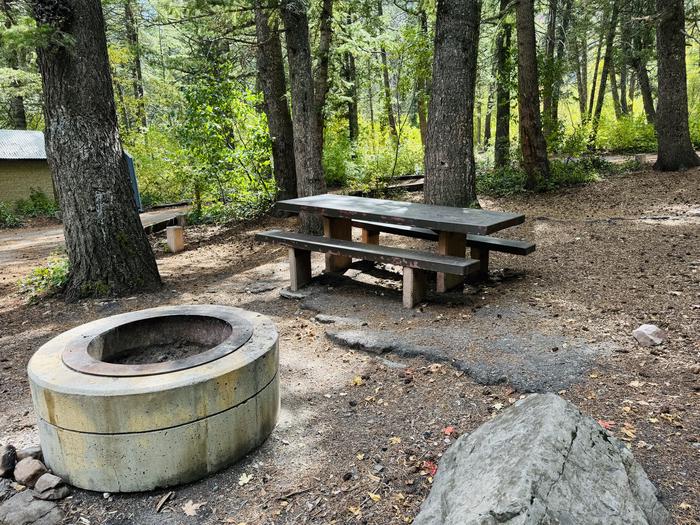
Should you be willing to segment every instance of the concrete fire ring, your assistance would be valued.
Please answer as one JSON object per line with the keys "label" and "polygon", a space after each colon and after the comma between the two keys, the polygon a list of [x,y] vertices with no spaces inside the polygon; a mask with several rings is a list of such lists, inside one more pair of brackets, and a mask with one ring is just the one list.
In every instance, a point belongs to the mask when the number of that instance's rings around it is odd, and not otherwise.
{"label": "concrete fire ring", "polygon": [[[230,465],[265,441],[276,425],[280,404],[278,370],[278,335],[274,324],[266,316],[236,308],[211,305],[186,305],[161,307],[122,314],[84,324],[55,337],[40,348],[29,361],[28,373],[44,459],[49,468],[74,486],[101,492],[132,492],[149,490],[193,481]],[[202,320],[205,327],[193,331],[209,349],[189,358],[142,365],[117,364],[101,361],[110,346],[118,346],[133,337],[133,326],[151,334],[151,343],[158,333],[167,346],[168,333],[177,332],[182,321],[197,323]]]}

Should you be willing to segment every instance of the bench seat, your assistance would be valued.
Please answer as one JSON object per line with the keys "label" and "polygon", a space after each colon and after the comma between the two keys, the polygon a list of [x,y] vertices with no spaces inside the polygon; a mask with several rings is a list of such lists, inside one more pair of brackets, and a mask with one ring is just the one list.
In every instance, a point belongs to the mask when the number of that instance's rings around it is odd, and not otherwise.
{"label": "bench seat", "polygon": [[405,306],[412,307],[423,299],[426,291],[426,277],[425,272],[429,271],[466,276],[478,269],[479,262],[475,260],[420,251],[357,242],[278,230],[274,230],[256,234],[256,240],[290,246],[290,289],[296,290],[308,283],[311,279],[310,253],[313,251],[384,263],[392,264],[403,267],[403,293]]}
{"label": "bench seat", "polygon": [[[527,255],[535,251],[536,245],[530,241],[505,239],[484,235],[467,234],[465,244],[471,248],[471,258],[479,260],[480,264],[479,275],[484,276],[488,275],[488,253],[493,251],[518,255]],[[369,243],[378,244],[380,232],[434,241],[439,241],[439,234],[432,229],[396,224],[392,224],[369,221],[353,220],[351,225],[361,229],[363,241]]]}

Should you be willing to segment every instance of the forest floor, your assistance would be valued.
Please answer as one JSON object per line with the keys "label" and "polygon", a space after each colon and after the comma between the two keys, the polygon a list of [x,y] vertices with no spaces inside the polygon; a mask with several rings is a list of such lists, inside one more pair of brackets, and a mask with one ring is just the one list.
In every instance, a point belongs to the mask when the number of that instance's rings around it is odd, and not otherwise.
{"label": "forest floor", "polygon": [[[524,212],[528,220],[504,234],[537,242],[537,251],[526,257],[493,255],[491,279],[483,285],[440,296],[431,295],[425,304],[413,310],[402,309],[399,274],[386,267],[364,272],[351,270],[343,277],[319,276],[298,301],[280,297],[279,291],[288,285],[286,249],[254,242],[255,232],[272,227],[293,227],[294,219],[268,219],[234,227],[188,227],[186,251],[175,255],[162,252],[162,234],[152,236],[165,286],[160,292],[115,300],[87,300],[71,306],[52,298],[30,306],[17,291],[16,280],[44,261],[47,251],[18,247],[21,263],[0,264],[0,442],[19,446],[37,443],[36,427],[25,370],[30,356],[40,345],[66,329],[100,317],[165,304],[210,303],[239,306],[269,315],[280,331],[282,408],[279,424],[265,444],[236,465],[196,483],[173,489],[174,495],[157,514],[156,505],[167,490],[132,495],[100,494],[77,490],[61,504],[68,524],[244,524],[351,523],[384,524],[410,522],[429,490],[432,470],[456,435],[470,432],[527,391],[556,391],[596,419],[606,421],[612,433],[625,441],[660,491],[677,524],[700,524],[700,183],[700,170],[666,174],[644,171],[613,176],[594,184],[549,193],[480,201],[484,208]],[[667,330],[669,338],[661,347],[643,348],[631,337],[632,330],[646,321]],[[341,342],[366,338],[375,349],[396,341],[392,351],[378,355],[348,348]],[[428,248],[428,242],[385,236],[385,243]],[[314,319],[320,313],[337,317],[333,323],[323,325]],[[315,274],[319,275],[323,256],[314,257]],[[239,483],[242,473],[252,476],[247,483]],[[200,503],[194,517],[184,513]],[[416,357],[396,355],[402,348]]]}

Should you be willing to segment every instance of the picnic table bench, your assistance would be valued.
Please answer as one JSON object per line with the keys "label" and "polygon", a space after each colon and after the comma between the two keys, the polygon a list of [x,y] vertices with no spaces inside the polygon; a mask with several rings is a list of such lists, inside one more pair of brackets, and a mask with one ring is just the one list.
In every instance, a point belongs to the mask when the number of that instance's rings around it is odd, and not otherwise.
{"label": "picnic table bench", "polygon": [[[323,218],[324,237],[277,230],[257,234],[255,239],[290,246],[290,259],[291,289],[295,290],[307,284],[311,278],[310,252],[314,251],[326,254],[326,272],[342,272],[349,267],[353,258],[393,264],[403,267],[403,304],[411,308],[425,297],[427,285],[427,272],[437,272],[437,292],[444,292],[462,284],[466,277],[484,275],[488,272],[488,252],[497,251],[526,255],[535,249],[534,243],[494,238],[486,235],[523,222],[525,217],[521,214],[429,205],[424,204],[359,197],[327,194],[281,201],[275,206],[278,210],[294,213],[307,212],[320,214]],[[382,246],[378,245],[380,232],[389,233],[438,241],[437,253]],[[352,242],[352,227],[362,229],[362,242]],[[466,258],[466,246],[471,248],[470,258]]]}

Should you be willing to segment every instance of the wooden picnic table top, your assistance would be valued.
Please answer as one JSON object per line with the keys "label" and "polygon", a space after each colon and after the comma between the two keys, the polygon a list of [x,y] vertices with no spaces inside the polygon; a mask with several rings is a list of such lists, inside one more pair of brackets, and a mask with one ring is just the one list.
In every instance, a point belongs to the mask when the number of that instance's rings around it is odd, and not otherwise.
{"label": "wooden picnic table top", "polygon": [[524,222],[524,214],[492,211],[468,208],[460,208],[399,201],[330,194],[312,196],[281,201],[276,204],[278,210],[296,213],[303,211],[317,213],[334,218],[355,218],[373,221],[429,228],[433,230],[460,233],[489,234]]}

